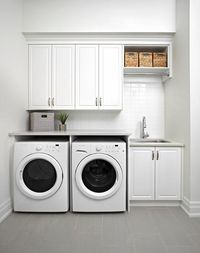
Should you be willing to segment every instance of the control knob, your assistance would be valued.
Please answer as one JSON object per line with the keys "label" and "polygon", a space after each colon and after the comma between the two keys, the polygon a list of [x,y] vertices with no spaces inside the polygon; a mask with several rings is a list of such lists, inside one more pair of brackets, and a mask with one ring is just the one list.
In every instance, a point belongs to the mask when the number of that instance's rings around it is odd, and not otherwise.
{"label": "control knob", "polygon": [[42,146],[38,145],[37,147],[36,145],[36,151],[41,151],[42,150]]}
{"label": "control knob", "polygon": [[96,146],[96,151],[101,151],[102,149],[102,147],[100,146]]}

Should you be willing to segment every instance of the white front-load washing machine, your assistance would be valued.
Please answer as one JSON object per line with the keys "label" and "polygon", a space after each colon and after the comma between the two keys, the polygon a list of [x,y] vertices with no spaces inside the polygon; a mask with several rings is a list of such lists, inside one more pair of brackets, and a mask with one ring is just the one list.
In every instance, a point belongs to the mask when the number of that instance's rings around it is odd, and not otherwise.
{"label": "white front-load washing machine", "polygon": [[119,212],[126,211],[126,143],[119,138],[111,139],[105,139],[97,138],[89,139],[79,138],[72,143],[72,170],[71,174],[72,192],[72,211],[77,212]]}
{"label": "white front-load washing machine", "polygon": [[66,212],[69,208],[69,185],[68,181],[69,163],[69,143],[61,141],[24,141],[20,142],[16,142],[14,146],[14,172],[13,189],[14,211],[25,212]]}

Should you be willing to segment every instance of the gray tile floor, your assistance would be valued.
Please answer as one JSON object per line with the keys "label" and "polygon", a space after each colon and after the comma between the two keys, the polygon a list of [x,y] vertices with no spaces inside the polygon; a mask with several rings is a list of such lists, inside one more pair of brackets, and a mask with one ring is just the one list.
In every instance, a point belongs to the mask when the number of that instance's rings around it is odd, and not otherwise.
{"label": "gray tile floor", "polygon": [[95,253],[188,253],[200,253],[200,218],[189,218],[179,207],[133,207],[130,213],[100,214],[75,214],[71,213],[61,214],[35,214],[13,213],[0,225],[0,253]]}

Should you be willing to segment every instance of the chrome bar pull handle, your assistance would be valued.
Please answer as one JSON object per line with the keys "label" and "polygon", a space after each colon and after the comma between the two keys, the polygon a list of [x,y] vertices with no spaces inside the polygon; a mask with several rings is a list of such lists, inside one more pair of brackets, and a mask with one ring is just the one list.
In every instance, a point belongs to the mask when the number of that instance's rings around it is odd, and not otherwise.
{"label": "chrome bar pull handle", "polygon": [[157,151],[157,160],[159,160],[159,151]]}
{"label": "chrome bar pull handle", "polygon": [[54,98],[52,98],[52,106],[54,106]]}
{"label": "chrome bar pull handle", "polygon": [[48,106],[51,106],[51,100],[49,96],[48,101]]}
{"label": "chrome bar pull handle", "polygon": [[154,156],[154,151],[152,151],[152,160],[154,160],[155,154]]}
{"label": "chrome bar pull handle", "polygon": [[98,106],[98,98],[96,96],[95,104],[96,102],[96,106]]}
{"label": "chrome bar pull handle", "polygon": [[100,96],[100,106],[102,106],[102,98]]}

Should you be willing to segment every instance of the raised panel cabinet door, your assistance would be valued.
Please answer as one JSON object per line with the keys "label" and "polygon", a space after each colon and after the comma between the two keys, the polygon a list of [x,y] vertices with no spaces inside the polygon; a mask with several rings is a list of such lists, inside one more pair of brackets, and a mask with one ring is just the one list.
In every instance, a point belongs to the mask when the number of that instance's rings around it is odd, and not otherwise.
{"label": "raised panel cabinet door", "polygon": [[155,165],[154,150],[156,150],[152,147],[148,147],[150,148],[131,148],[130,152],[131,158],[131,160],[130,165],[131,163],[129,174],[130,172],[129,188],[130,186],[130,196],[131,200],[154,200],[154,173]]}
{"label": "raised panel cabinet door", "polygon": [[52,108],[55,109],[73,109],[74,107],[74,89],[75,81],[74,83],[75,75],[75,46],[73,45],[53,45],[53,51],[52,49],[53,54],[52,69]]}
{"label": "raised panel cabinet door", "polygon": [[100,52],[99,53],[100,58],[99,63],[100,61],[99,73],[100,87],[99,85],[100,93],[99,97],[100,103],[100,109],[109,109],[113,110],[118,109],[118,110],[122,109],[122,93],[123,84],[122,86],[123,76],[123,59],[122,46],[120,45],[100,45],[99,48]]}
{"label": "raised panel cabinet door", "polygon": [[76,109],[98,109],[98,45],[77,45],[76,48]]}
{"label": "raised panel cabinet door", "polygon": [[159,200],[180,200],[181,198],[181,148],[166,148],[162,147],[164,148],[157,148],[156,151],[157,155],[156,156],[156,199]]}
{"label": "raised panel cabinet door", "polygon": [[51,45],[29,45],[29,109],[50,109],[51,107],[51,52]]}

